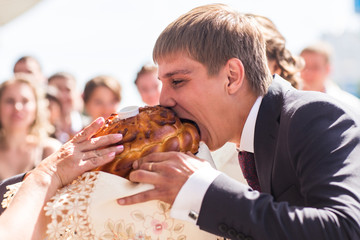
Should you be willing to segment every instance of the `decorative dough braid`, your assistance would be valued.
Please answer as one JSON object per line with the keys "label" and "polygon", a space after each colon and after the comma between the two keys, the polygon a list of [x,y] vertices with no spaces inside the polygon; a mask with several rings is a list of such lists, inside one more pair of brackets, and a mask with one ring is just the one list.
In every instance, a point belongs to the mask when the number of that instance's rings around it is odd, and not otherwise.
{"label": "decorative dough braid", "polygon": [[173,111],[167,108],[159,106],[139,108],[139,115],[125,119],[120,119],[118,115],[114,113],[106,120],[105,124],[93,137],[116,133],[122,133],[123,138],[118,144],[124,145],[124,151],[116,155],[113,161],[97,168],[93,170],[103,171],[127,178],[132,168],[133,161],[154,152],[178,151],[185,152],[189,151],[195,154],[198,150],[200,137],[197,128],[192,123],[180,121]]}

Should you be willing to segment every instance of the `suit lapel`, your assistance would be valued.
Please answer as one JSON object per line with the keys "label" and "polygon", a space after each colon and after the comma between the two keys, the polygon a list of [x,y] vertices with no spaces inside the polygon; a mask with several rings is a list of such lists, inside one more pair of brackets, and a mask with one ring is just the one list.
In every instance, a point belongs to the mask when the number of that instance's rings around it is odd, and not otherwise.
{"label": "suit lapel", "polygon": [[271,193],[271,187],[272,169],[274,161],[280,119],[280,115],[284,99],[283,95],[286,87],[289,90],[290,84],[276,75],[267,93],[264,97],[260,106],[255,126],[254,145],[254,152],[256,168],[262,192]]}

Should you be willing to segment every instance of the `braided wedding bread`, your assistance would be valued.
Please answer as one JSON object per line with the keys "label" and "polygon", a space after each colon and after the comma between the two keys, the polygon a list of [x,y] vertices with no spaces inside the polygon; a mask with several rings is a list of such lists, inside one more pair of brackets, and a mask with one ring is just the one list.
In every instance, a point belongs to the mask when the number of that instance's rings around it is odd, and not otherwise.
{"label": "braided wedding bread", "polygon": [[105,125],[92,137],[96,137],[108,134],[119,133],[123,134],[123,138],[118,144],[124,145],[124,151],[116,155],[113,161],[97,168],[93,170],[108,172],[123,177],[127,177],[132,169],[132,164],[134,160],[154,152],[177,151],[185,152],[189,151],[195,154],[198,150],[200,137],[197,128],[192,123],[180,121],[173,111],[167,108],[158,106],[148,107],[139,108],[139,112],[136,116],[124,119],[120,119],[117,114],[113,114],[106,120]]}

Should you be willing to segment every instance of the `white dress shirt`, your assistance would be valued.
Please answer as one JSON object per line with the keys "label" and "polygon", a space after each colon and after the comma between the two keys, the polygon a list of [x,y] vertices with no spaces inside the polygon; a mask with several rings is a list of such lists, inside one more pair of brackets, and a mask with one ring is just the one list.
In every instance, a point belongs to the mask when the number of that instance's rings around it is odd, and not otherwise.
{"label": "white dress shirt", "polygon": [[247,182],[243,176],[241,168],[239,164],[237,147],[235,143],[229,142],[225,144],[220,148],[210,153],[212,157],[216,169],[224,173],[230,177],[236,180],[245,184],[247,184]]}
{"label": "white dress shirt", "polygon": [[[207,190],[211,184],[215,179],[221,172],[209,166],[209,167],[200,169],[192,174],[180,190],[175,200],[170,213],[171,217],[179,219],[188,221],[196,224],[198,215],[200,211],[201,207],[202,201]],[[251,109],[244,126],[241,137],[239,148],[238,150],[252,152],[254,152],[254,137],[255,125],[257,116],[260,106],[262,100],[262,96],[259,96]]]}

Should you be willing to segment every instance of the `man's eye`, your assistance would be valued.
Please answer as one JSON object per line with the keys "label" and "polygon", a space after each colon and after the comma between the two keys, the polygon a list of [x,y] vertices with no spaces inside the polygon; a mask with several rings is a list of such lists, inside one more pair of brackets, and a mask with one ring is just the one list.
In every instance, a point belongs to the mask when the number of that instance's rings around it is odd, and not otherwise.
{"label": "man's eye", "polygon": [[176,79],[172,80],[172,85],[175,87],[182,83],[184,81],[182,80],[174,80]]}

